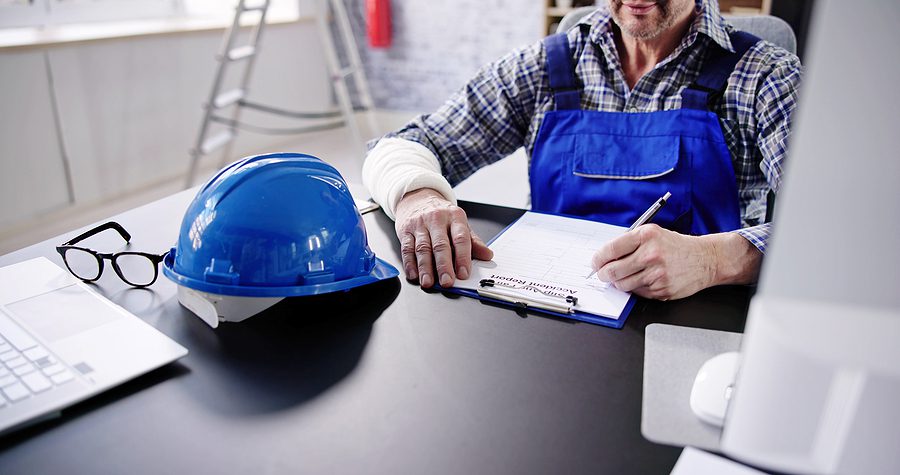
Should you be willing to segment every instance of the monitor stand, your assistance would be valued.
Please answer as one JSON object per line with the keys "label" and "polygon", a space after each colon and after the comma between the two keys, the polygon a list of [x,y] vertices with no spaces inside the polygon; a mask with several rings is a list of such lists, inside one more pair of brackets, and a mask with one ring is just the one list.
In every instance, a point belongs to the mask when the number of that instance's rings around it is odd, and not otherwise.
{"label": "monitor stand", "polygon": [[678,446],[690,446],[718,452],[721,427],[703,421],[695,413],[691,406],[691,396],[696,376],[704,363],[720,354],[737,351],[740,346],[742,335],[737,333],[660,324],[651,324],[646,327],[641,431],[645,438],[656,443]]}

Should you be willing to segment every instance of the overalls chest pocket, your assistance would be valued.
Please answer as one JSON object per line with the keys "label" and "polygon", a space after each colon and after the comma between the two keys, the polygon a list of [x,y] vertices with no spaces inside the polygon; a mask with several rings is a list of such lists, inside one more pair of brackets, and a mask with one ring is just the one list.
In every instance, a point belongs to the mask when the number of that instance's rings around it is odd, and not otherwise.
{"label": "overalls chest pocket", "polygon": [[638,136],[597,133],[577,134],[571,165],[571,191],[585,198],[587,208],[581,211],[604,216],[604,220],[628,227],[653,203],[667,192],[671,192],[672,196],[665,207],[658,213],[652,222],[683,233],[691,228],[691,155],[682,153],[681,137],[670,135],[652,135]]}

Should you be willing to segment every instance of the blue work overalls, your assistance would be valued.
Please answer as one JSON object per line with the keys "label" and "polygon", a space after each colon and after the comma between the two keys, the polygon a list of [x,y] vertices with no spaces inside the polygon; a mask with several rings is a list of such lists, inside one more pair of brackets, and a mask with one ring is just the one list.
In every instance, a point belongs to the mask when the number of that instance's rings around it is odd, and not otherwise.
{"label": "blue work overalls", "polygon": [[564,33],[545,38],[546,66],[555,103],[555,110],[547,112],[540,127],[532,154],[529,173],[533,209],[542,212],[579,216],[616,225],[629,226],[653,203],[668,191],[673,195],[652,222],[678,232],[697,235],[734,230],[740,228],[740,210],[733,163],[716,115],[710,111],[710,97],[723,91],[728,77],[741,57],[759,39],[741,31],[731,35],[736,54],[714,45],[696,81],[682,92],[682,109],[641,113],[610,112],[582,110],[571,50]]}

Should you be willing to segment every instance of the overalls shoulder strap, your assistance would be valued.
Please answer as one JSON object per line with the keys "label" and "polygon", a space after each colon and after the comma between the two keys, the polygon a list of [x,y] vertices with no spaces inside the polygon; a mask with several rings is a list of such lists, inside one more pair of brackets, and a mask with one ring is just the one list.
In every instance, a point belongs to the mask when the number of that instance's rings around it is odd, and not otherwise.
{"label": "overalls shoulder strap", "polygon": [[580,101],[581,91],[576,78],[572,60],[572,55],[566,33],[558,33],[544,38],[544,43],[546,55],[546,70],[548,74],[550,87],[553,94],[556,110],[575,110],[580,109]]}
{"label": "overalls shoulder strap", "polygon": [[727,84],[728,79],[736,65],[747,51],[761,39],[744,31],[734,31],[730,35],[735,52],[732,53],[714,44],[710,46],[711,50],[696,81],[682,91],[682,108],[704,110],[710,110],[710,106],[717,96],[723,92]]}

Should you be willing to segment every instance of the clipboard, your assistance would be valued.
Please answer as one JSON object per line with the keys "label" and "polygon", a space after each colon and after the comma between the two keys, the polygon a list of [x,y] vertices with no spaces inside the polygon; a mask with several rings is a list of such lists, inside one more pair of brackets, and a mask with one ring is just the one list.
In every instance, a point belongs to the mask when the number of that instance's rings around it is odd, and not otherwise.
{"label": "clipboard", "polygon": [[360,214],[365,214],[372,211],[377,210],[380,206],[375,202],[371,199],[362,199],[354,197],[354,202]]}
{"label": "clipboard", "polygon": [[495,253],[493,261],[474,261],[470,278],[464,281],[459,280],[450,289],[437,286],[439,290],[528,311],[614,328],[622,328],[637,299],[632,295],[604,285],[596,277],[592,280],[585,278],[590,272],[590,257],[599,246],[625,232],[627,228],[576,218],[528,211],[493,238],[488,244]]}

